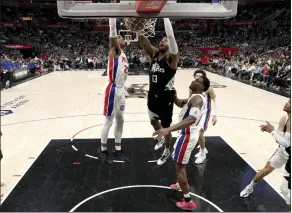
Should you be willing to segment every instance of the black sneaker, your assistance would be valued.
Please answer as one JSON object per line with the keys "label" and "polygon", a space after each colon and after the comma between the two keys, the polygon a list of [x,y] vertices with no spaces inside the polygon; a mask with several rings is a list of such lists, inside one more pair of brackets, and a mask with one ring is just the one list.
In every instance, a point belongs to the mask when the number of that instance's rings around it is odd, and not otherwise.
{"label": "black sneaker", "polygon": [[113,151],[113,158],[114,156],[115,160],[120,161],[124,161],[126,163],[131,163],[130,159],[129,159],[126,157],[125,156],[123,151],[121,150],[118,151],[116,150]]}
{"label": "black sneaker", "polygon": [[104,163],[109,164],[107,165],[112,165],[113,163],[113,161],[111,153],[109,153],[106,149],[105,151],[101,151],[101,149],[98,149],[97,153],[100,160]]}

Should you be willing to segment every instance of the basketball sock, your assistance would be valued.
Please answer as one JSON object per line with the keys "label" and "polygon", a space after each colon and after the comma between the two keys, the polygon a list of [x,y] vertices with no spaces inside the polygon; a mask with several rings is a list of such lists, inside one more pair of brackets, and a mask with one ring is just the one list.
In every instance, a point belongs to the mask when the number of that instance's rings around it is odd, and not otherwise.
{"label": "basketball sock", "polygon": [[170,152],[170,149],[169,148],[165,148],[165,151],[163,152],[168,153]]}
{"label": "basketball sock", "polygon": [[254,187],[256,183],[252,180],[250,184],[248,185],[251,186],[253,188]]}
{"label": "basketball sock", "polygon": [[102,145],[101,148],[102,153],[103,152],[107,150],[107,149],[106,145],[108,144],[104,144],[105,146]]}
{"label": "basketball sock", "polygon": [[121,142],[115,142],[115,150],[117,151],[121,151]]}
{"label": "basketball sock", "polygon": [[187,194],[183,194],[184,198],[184,199],[186,202],[190,202],[191,200],[190,194],[188,192]]}

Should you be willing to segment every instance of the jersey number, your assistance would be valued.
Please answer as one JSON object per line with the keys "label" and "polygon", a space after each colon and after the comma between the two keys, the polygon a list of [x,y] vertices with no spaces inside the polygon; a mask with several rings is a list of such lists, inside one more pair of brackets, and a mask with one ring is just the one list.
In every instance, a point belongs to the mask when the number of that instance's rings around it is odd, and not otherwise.
{"label": "jersey number", "polygon": [[157,83],[157,75],[152,75],[152,82]]}

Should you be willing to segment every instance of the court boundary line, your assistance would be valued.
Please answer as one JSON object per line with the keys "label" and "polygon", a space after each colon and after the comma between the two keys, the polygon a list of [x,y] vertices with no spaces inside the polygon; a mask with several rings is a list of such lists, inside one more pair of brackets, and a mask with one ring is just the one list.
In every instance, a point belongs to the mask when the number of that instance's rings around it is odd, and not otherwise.
{"label": "court boundary line", "polygon": [[32,166],[34,163],[38,158],[50,142],[53,139],[49,140],[49,142],[45,144],[45,145],[31,162],[32,163],[29,163],[27,168],[24,171],[20,179],[17,181],[16,182],[11,188],[3,197],[0,201],[0,205],[2,205],[4,202],[14,189],[24,176]]}
{"label": "court boundary line", "polygon": [[[169,188],[171,187],[156,185],[129,185],[131,186],[126,186],[109,189],[98,193],[91,196],[85,199],[73,207],[69,212],[73,212],[82,205],[88,201],[94,198],[99,196],[110,192],[119,190],[123,189],[136,188],[161,188],[170,190],[174,190]],[[203,200],[211,205],[215,208],[220,212],[225,212],[215,204],[209,200],[203,197],[192,192],[190,192],[190,194]]]}
{"label": "court boundary line", "polygon": [[[233,150],[234,151],[239,155],[237,156],[239,156],[254,170],[257,174],[258,169],[257,169],[246,159],[237,151],[235,149],[233,145],[230,145],[230,143],[226,141],[225,139],[220,136],[219,137],[224,141],[226,142],[224,143],[227,143]],[[269,181],[264,178],[264,179],[266,182],[267,183],[279,194],[281,198],[285,201],[285,198],[284,197],[278,189]],[[242,198],[245,199],[247,198]]]}

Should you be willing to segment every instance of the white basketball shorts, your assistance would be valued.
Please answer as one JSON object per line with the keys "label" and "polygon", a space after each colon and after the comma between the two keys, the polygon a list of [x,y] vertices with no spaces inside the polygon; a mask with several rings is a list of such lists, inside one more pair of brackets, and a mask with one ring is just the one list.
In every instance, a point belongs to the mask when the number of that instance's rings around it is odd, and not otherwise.
{"label": "white basketball shorts", "polygon": [[287,161],[289,156],[285,155],[285,150],[281,147],[279,147],[271,157],[268,162],[271,164],[269,165],[275,169],[281,168],[281,167],[285,165]]}
{"label": "white basketball shorts", "polygon": [[200,133],[200,129],[199,127],[196,131],[190,134],[181,134],[178,136],[173,148],[174,148],[174,150],[172,154],[172,158],[178,163],[180,164],[184,164],[184,165],[188,163],[192,152],[196,145],[198,141]]}
{"label": "white basketball shorts", "polygon": [[103,112],[104,116],[111,116],[115,114],[123,114],[125,109],[125,97],[124,88],[117,88],[116,85],[110,82],[109,83],[105,89],[104,96],[103,95],[104,103],[104,107]]}

